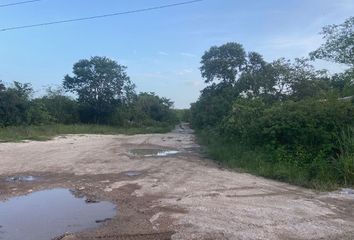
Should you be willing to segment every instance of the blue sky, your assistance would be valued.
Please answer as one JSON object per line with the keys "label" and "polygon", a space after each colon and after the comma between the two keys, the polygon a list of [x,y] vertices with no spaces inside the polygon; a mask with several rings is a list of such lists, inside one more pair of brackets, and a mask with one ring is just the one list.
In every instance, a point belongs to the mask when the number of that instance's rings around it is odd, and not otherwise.
{"label": "blue sky", "polygon": [[[190,103],[197,100],[200,90],[205,86],[199,72],[201,55],[212,46],[234,41],[243,44],[247,51],[257,51],[270,61],[280,57],[292,58],[305,56],[320,45],[322,41],[319,33],[324,25],[343,22],[347,18],[354,15],[354,0],[206,0],[202,2],[173,8],[96,20],[4,32],[0,32],[0,79],[8,83],[14,81],[31,82],[40,95],[46,87],[60,85],[65,74],[71,73],[73,63],[81,59],[96,55],[109,57],[128,67],[128,74],[136,85],[138,91],[153,91],[174,101],[177,108],[189,107]],[[184,0],[44,0],[39,2],[4,8],[0,8],[0,28],[50,21],[124,11],[179,2]],[[341,71],[344,67],[332,63],[318,62],[316,66],[329,68],[332,72]],[[19,0],[0,0],[1,4],[14,2]]]}

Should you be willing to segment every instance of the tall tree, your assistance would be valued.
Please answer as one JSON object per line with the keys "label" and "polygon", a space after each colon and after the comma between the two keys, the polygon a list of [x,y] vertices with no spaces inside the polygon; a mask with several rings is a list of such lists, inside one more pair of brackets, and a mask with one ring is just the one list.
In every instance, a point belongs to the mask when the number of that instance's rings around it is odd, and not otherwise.
{"label": "tall tree", "polygon": [[271,80],[273,79],[269,76],[270,72],[270,66],[263,58],[259,53],[253,52],[247,53],[247,61],[245,66],[239,78],[236,88],[238,88],[239,92],[242,92],[242,95],[252,98],[255,97],[260,97],[258,96],[269,94],[272,90],[274,84]]}
{"label": "tall tree", "polygon": [[3,82],[0,80],[0,91],[2,91],[6,90],[6,88]]}
{"label": "tall tree", "polygon": [[350,65],[353,69],[354,65],[354,17],[351,17],[341,24],[337,25],[331,25],[324,27],[322,33],[325,43],[319,48],[315,51],[309,55],[313,58],[322,59],[332,61],[343,64]]}
{"label": "tall tree", "polygon": [[237,81],[237,77],[238,73],[242,70],[246,63],[246,54],[244,49],[242,45],[237,43],[227,43],[219,47],[214,46],[204,53],[202,57],[201,63],[202,65],[200,69],[202,76],[205,80],[206,83],[210,83],[215,81],[215,80],[224,82],[225,83],[233,84]]}
{"label": "tall tree", "polygon": [[344,23],[337,25],[331,25],[324,27],[322,33],[325,43],[318,49],[309,55],[314,59],[322,59],[331,61],[342,64],[346,64],[350,68],[343,73],[336,74],[332,79],[331,84],[333,88],[338,90],[339,94],[342,96],[352,96],[354,93],[354,17],[349,17]]}
{"label": "tall tree", "polygon": [[115,61],[105,57],[99,57],[95,56],[88,60],[87,59],[81,60],[73,65],[73,77],[66,75],[64,79],[63,85],[66,90],[77,94],[79,103],[86,107],[88,118],[87,120],[97,122],[95,123],[103,122],[106,117],[113,112],[115,107],[120,103],[121,103],[124,97],[124,86],[131,85],[130,80],[126,72],[126,67],[119,64]]}

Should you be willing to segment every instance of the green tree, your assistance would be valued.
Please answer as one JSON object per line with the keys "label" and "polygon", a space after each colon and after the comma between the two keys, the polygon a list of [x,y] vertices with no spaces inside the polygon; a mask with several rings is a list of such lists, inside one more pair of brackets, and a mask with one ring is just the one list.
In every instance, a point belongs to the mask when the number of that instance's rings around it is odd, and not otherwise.
{"label": "green tree", "polygon": [[64,89],[55,89],[49,88],[46,95],[36,101],[44,105],[51,117],[53,122],[67,124],[73,124],[79,122],[79,112],[78,105],[77,101],[68,96],[64,95]]}
{"label": "green tree", "polygon": [[6,88],[4,84],[1,83],[0,98],[0,126],[5,126],[26,124],[30,123],[29,117],[30,101],[30,97],[33,91],[31,85],[27,83],[23,84],[18,82],[14,82],[13,86]]}
{"label": "green tree", "polygon": [[268,95],[272,93],[275,84],[271,75],[272,72],[271,65],[266,62],[261,54],[254,52],[250,52],[247,56],[247,61],[245,66],[242,72],[236,85],[237,90],[242,93],[241,95],[248,98],[253,98]]}
{"label": "green tree", "polygon": [[301,100],[307,98],[314,98],[323,97],[326,91],[328,91],[329,83],[330,78],[325,70],[316,70],[314,66],[310,64],[309,59],[302,58],[300,59],[295,59],[295,62],[292,64],[291,71],[290,85],[291,89],[291,98],[295,100]]}
{"label": "green tree", "polygon": [[126,72],[126,67],[117,63],[116,61],[103,57],[99,57],[95,56],[88,60],[81,60],[74,64],[73,71],[74,76],[72,77],[66,74],[63,84],[65,90],[78,94],[78,101],[81,105],[83,110],[82,113],[84,121],[99,123],[106,123],[108,116],[114,112],[116,106],[123,102],[124,94],[124,87],[131,84],[130,80]]}
{"label": "green tree", "polygon": [[222,120],[225,116],[229,114],[230,110],[231,110],[233,101],[237,98],[239,93],[236,88],[225,83],[220,83],[218,84],[213,84],[207,87],[201,91],[201,94],[197,102],[191,105],[191,122],[193,126],[198,129],[213,127],[217,126]]}
{"label": "green tree", "polygon": [[331,25],[324,27],[322,33],[325,43],[319,48],[309,55],[314,59],[321,59],[331,61],[348,65],[352,68],[354,67],[354,17],[351,17],[343,23],[338,25]]}
{"label": "green tree", "polygon": [[135,104],[135,115],[133,118],[134,121],[142,121],[149,124],[153,124],[155,122],[171,122],[176,121],[176,117],[174,113],[171,109],[173,105],[172,101],[166,98],[161,98],[153,93],[149,93],[143,92],[138,95]]}
{"label": "green tree", "polygon": [[338,91],[341,96],[352,96],[354,93],[354,25],[354,17],[349,17],[344,23],[337,25],[330,25],[323,28],[322,34],[325,41],[319,48],[310,54],[312,59],[321,59],[338,63],[347,65],[350,68],[343,73],[335,74],[332,79],[331,86]]}
{"label": "green tree", "polygon": [[208,51],[206,51],[202,57],[201,66],[200,70],[203,78],[204,78],[206,83],[211,83],[216,80],[231,84],[234,84],[237,80],[237,73],[241,72],[246,63],[246,54],[244,49],[242,45],[237,43],[228,43],[219,47],[215,46],[211,47]]}
{"label": "green tree", "polygon": [[7,90],[6,89],[5,85],[0,79],[0,92],[3,91]]}

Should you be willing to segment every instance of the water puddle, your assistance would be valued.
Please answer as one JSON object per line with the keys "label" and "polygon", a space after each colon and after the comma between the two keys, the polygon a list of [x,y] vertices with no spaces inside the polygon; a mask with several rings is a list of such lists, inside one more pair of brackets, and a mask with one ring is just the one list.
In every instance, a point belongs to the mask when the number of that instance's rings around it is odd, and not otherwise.
{"label": "water puddle", "polygon": [[349,195],[354,196],[354,189],[347,188],[343,188],[340,193],[345,195]]}
{"label": "water puddle", "polygon": [[37,192],[24,196],[12,198],[4,202],[0,202],[0,239],[5,240],[16,240],[20,239],[33,240],[46,240],[54,238],[68,232],[72,233],[99,226],[99,224],[115,216],[116,212],[115,205],[109,202],[87,203],[85,198],[79,198],[73,195],[71,191],[67,189],[54,189]]}
{"label": "water puddle", "polygon": [[126,171],[128,172],[124,172],[124,176],[125,175],[129,177],[133,177],[141,175],[141,172],[135,171]]}
{"label": "water puddle", "polygon": [[31,176],[11,176],[4,179],[6,180],[4,181],[14,183],[27,182],[31,182],[39,180],[39,177]]}
{"label": "water puddle", "polygon": [[134,149],[130,151],[133,155],[136,155],[146,157],[164,157],[178,154],[179,152],[180,151],[169,149],[171,150],[161,149]]}

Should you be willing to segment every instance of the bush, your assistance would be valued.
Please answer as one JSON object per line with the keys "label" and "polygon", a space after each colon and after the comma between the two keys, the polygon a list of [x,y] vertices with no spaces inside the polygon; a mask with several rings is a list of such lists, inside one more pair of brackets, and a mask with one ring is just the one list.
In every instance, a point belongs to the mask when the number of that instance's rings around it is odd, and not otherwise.
{"label": "bush", "polygon": [[323,151],[332,154],[338,153],[339,149],[335,142],[335,138],[337,133],[354,125],[354,105],[349,102],[335,100],[329,101],[307,100],[296,102],[291,101],[283,102],[268,106],[260,100],[246,101],[236,101],[232,112],[228,118],[224,121],[221,130],[231,138],[239,139],[248,144],[253,145],[271,145],[276,147],[280,146],[295,150],[299,148],[314,152]]}
{"label": "bush", "polygon": [[202,93],[197,102],[191,105],[191,116],[190,118],[192,126],[197,129],[209,128],[218,126],[221,122],[230,112],[232,108],[232,104],[238,95],[237,90],[233,87],[227,84],[221,84],[216,85],[212,85],[204,89]]}
{"label": "bush", "polygon": [[[260,100],[240,100],[236,101],[230,115],[226,118],[216,131],[208,131],[208,140],[203,142],[209,146],[217,157],[225,158],[228,165],[239,167],[261,175],[306,186],[317,187],[331,186],[337,184],[350,185],[354,183],[354,105],[350,102],[336,100],[326,101],[312,100],[280,102],[269,106]],[[247,157],[252,152],[251,156],[257,155],[254,159]],[[225,155],[225,150],[229,153]]]}
{"label": "bush", "polygon": [[79,121],[79,107],[77,102],[69,97],[64,95],[59,91],[55,91],[49,90],[47,95],[36,101],[38,101],[42,103],[52,118],[52,121],[56,123],[69,124],[78,123]]}
{"label": "bush", "polygon": [[32,92],[32,87],[28,84],[22,84],[15,81],[12,87],[7,88],[0,82],[1,87],[0,90],[0,127],[14,125],[29,124],[29,115],[28,117],[30,106],[30,101],[29,99]]}

